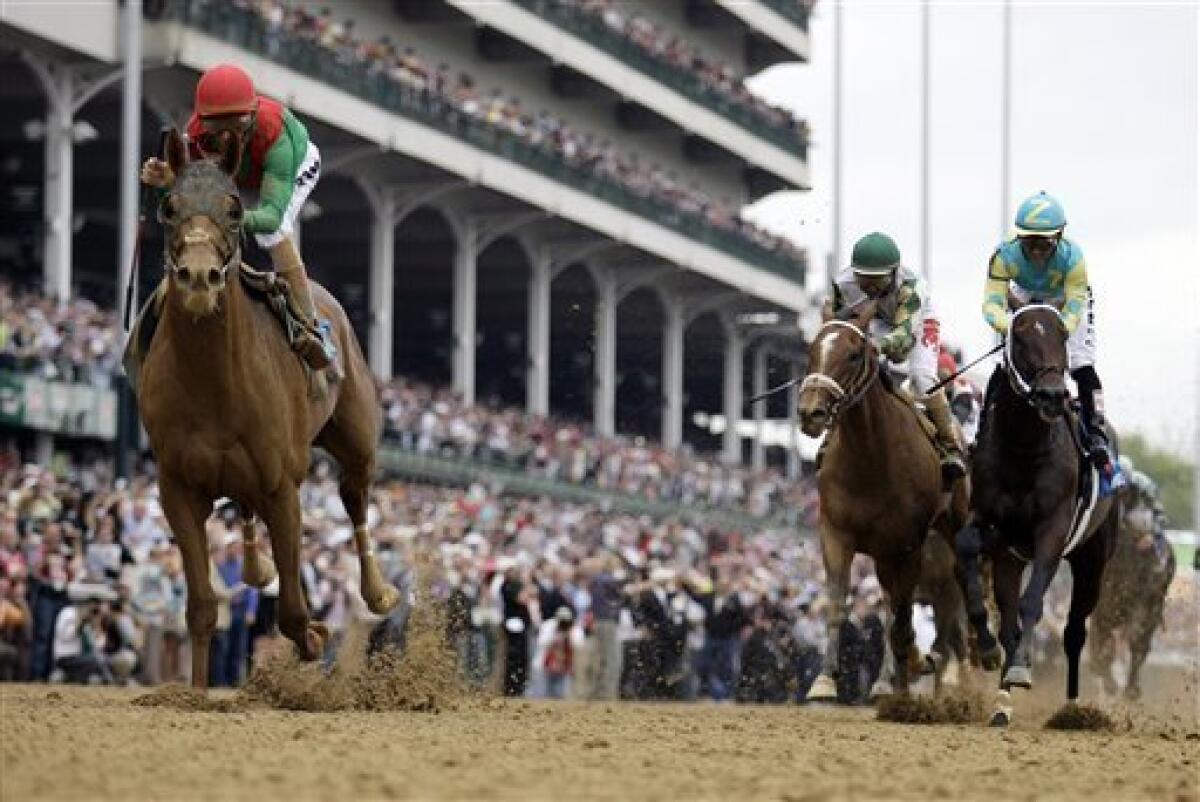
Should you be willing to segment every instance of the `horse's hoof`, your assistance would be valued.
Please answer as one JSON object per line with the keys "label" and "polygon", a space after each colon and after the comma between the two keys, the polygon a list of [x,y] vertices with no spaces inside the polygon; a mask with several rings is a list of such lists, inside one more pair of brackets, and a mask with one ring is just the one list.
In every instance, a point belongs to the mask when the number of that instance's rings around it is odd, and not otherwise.
{"label": "horse's hoof", "polygon": [[369,595],[364,593],[364,600],[372,613],[382,616],[387,614],[399,603],[400,597],[399,593],[395,588],[390,585],[386,585],[382,590]]}
{"label": "horse's hoof", "polygon": [[1135,685],[1129,685],[1124,692],[1124,697],[1130,701],[1138,701],[1141,697],[1140,687]]}
{"label": "horse's hoof", "polygon": [[958,661],[953,660],[949,660],[943,673],[940,682],[942,687],[949,688],[957,688],[961,680],[961,669]]}
{"label": "horse's hoof", "polygon": [[1110,678],[1103,679],[1103,688],[1105,693],[1109,696],[1116,696],[1120,690],[1116,681]]}
{"label": "horse's hoof", "polygon": [[884,680],[877,680],[873,685],[870,691],[868,698],[873,701],[894,695],[895,691],[891,683]]}
{"label": "horse's hoof", "polygon": [[305,630],[301,650],[301,659],[308,661],[318,660],[323,654],[325,646],[329,638],[329,629],[321,622],[310,622]]}
{"label": "horse's hoof", "polygon": [[996,695],[994,712],[989,722],[989,726],[994,727],[1006,727],[1010,724],[1013,710],[1011,699],[1011,694],[1006,690],[999,690]]}
{"label": "horse's hoof", "polygon": [[937,674],[939,670],[939,661],[937,653],[930,653],[925,655],[921,663],[920,670],[920,675],[924,676]]}
{"label": "horse's hoof", "polygon": [[1001,667],[1003,656],[1002,648],[997,644],[989,650],[980,653],[980,663],[984,671],[996,671]]}
{"label": "horse's hoof", "polygon": [[835,702],[837,698],[837,692],[835,683],[828,675],[822,674],[814,681],[806,697],[806,701],[811,702]]}
{"label": "horse's hoof", "polygon": [[1017,687],[1025,689],[1031,689],[1033,684],[1031,671],[1028,667],[1013,665],[1005,673],[1003,679],[1004,685],[1008,687]]}

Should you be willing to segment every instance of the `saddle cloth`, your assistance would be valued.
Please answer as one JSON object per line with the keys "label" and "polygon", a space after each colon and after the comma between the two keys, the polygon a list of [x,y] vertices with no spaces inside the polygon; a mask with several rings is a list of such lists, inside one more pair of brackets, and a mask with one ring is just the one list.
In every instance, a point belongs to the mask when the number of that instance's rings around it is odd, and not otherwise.
{"label": "saddle cloth", "polygon": [[[296,338],[303,330],[303,317],[294,307],[285,281],[271,271],[260,271],[243,262],[239,268],[239,275],[250,297],[265,303],[281,326],[289,344],[294,344]],[[158,325],[165,296],[165,278],[139,312],[126,344],[122,363],[131,386],[136,396],[141,369]],[[336,360],[324,371],[313,371],[304,365],[310,376],[310,388],[313,395],[323,391],[331,383],[341,379],[341,367]]]}

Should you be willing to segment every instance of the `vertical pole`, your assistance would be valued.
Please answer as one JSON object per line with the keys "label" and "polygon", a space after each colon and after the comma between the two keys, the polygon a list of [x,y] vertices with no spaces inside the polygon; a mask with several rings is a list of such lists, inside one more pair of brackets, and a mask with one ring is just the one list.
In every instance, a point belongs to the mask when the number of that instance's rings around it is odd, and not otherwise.
{"label": "vertical pole", "polygon": [[930,202],[931,182],[931,39],[930,27],[931,3],[927,0],[921,4],[921,103],[922,125],[921,150],[920,223],[921,227],[920,246],[921,271],[926,283],[930,281],[932,273],[931,258],[931,206]]}
{"label": "vertical pole", "polygon": [[[141,111],[141,50],[142,0],[126,0],[122,16],[124,62],[121,123],[120,189],[118,228],[119,239],[117,295],[121,321],[126,319],[125,303],[137,306],[136,287],[132,297],[127,299],[125,289],[132,278],[132,265],[138,233],[138,212]],[[115,382],[118,404],[118,413],[114,470],[117,477],[128,477],[130,473],[130,456],[135,447],[138,426],[135,401],[127,381],[123,377]],[[72,137],[72,131],[67,131],[68,142]],[[71,238],[68,229],[67,242]]]}
{"label": "vertical pole", "polygon": [[[765,466],[765,450],[763,439],[765,433],[766,401],[753,405],[753,415],[755,423],[755,435],[752,443],[751,462],[753,470],[762,470]],[[752,394],[757,396],[767,390],[767,364],[768,356],[766,348],[761,345],[754,351],[752,358]]]}
{"label": "vertical pole", "polygon": [[1009,228],[1009,216],[1011,165],[1011,126],[1012,16],[1011,0],[1004,0],[1002,12],[1002,62],[1001,115],[1001,156],[1000,239],[1004,240]]}
{"label": "vertical pole", "polygon": [[842,237],[841,232],[843,203],[842,184],[843,96],[843,3],[838,0],[833,3],[833,78],[834,82],[833,95],[833,165],[832,252],[833,271],[839,270],[842,265]]}
{"label": "vertical pole", "polygon": [[372,226],[371,249],[370,296],[371,320],[368,346],[370,365],[374,374],[382,381],[390,380],[394,372],[394,325],[395,231],[398,204],[395,195],[390,188],[384,187],[368,198],[372,201],[374,216]]}
{"label": "vertical pole", "polygon": [[595,343],[595,358],[594,365],[595,375],[594,428],[599,436],[612,436],[615,432],[616,321],[617,301],[617,278],[614,270],[600,269],[597,276],[594,337]]}
{"label": "vertical pole", "polygon": [[454,311],[454,337],[453,386],[462,398],[464,404],[473,405],[475,400],[475,390],[477,267],[478,250],[475,224],[468,220],[463,224],[455,258]]}
{"label": "vertical pole", "polygon": [[547,416],[549,412],[549,374],[551,319],[552,266],[550,256],[540,249],[533,261],[529,293],[528,323],[529,327],[528,340],[527,412],[534,416]]}
{"label": "vertical pole", "polygon": [[673,296],[666,299],[665,306],[662,371],[664,394],[664,407],[662,419],[662,441],[667,450],[677,450],[682,444],[685,329],[685,312],[681,298]]}
{"label": "vertical pole", "polygon": [[725,429],[723,435],[723,454],[726,464],[737,465],[742,461],[740,434],[738,430],[742,415],[743,397],[742,389],[744,350],[744,336],[733,321],[728,321],[725,326],[726,338],[726,351],[724,363],[723,410],[725,422]]}

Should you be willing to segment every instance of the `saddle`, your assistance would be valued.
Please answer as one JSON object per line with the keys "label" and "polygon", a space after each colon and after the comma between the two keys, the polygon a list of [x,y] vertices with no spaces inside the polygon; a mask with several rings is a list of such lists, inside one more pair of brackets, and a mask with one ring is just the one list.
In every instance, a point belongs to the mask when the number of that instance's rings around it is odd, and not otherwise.
{"label": "saddle", "polygon": [[[286,281],[271,271],[260,271],[243,262],[239,266],[239,276],[249,296],[266,305],[280,324],[289,346],[293,346],[297,338],[304,329],[303,316],[295,307]],[[165,296],[165,279],[146,302],[139,312],[126,344],[122,364],[131,387],[136,395],[141,369],[158,325]],[[318,372],[310,369],[297,354],[310,378],[311,393],[315,395],[343,377],[340,364],[335,360],[326,370]]]}
{"label": "saddle", "polygon": [[[914,414],[929,441],[935,448],[940,450],[936,426],[923,405],[919,403],[915,395],[885,366],[881,366],[880,380],[884,388],[893,395],[905,403]],[[959,431],[960,446],[962,440],[961,431]]]}

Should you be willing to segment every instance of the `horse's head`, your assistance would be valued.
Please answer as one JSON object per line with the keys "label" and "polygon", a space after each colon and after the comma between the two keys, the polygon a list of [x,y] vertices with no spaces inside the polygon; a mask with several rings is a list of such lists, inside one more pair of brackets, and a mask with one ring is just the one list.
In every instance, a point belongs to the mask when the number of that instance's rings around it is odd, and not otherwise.
{"label": "horse's head", "polygon": [[167,141],[167,160],[176,179],[159,209],[159,219],[165,229],[165,262],[172,291],[180,293],[184,307],[197,319],[216,313],[227,281],[228,270],[240,262],[240,237],[243,208],[234,180],[240,158],[241,144],[235,132],[223,132],[220,137],[221,150],[211,159],[189,160],[187,148],[177,130],[172,130]]}
{"label": "horse's head", "polygon": [[1067,342],[1068,334],[1060,314],[1055,307],[1043,304],[1031,304],[1018,308],[1012,316],[1005,349],[1005,369],[1013,390],[1036,409],[1044,421],[1051,422],[1065,413],[1068,394],[1065,377],[1068,367]]}
{"label": "horse's head", "polygon": [[859,310],[840,317],[828,316],[810,345],[808,355],[808,373],[801,386],[798,403],[801,428],[806,435],[814,438],[834,424],[840,411],[856,402],[877,375],[877,354],[868,334],[869,325],[877,306],[871,301]]}

